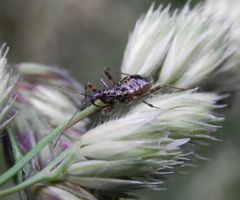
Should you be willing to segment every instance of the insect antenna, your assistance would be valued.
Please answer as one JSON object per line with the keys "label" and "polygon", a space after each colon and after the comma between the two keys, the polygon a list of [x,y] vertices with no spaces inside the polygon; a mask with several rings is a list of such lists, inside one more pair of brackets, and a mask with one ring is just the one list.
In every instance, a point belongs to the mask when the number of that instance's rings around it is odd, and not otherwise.
{"label": "insect antenna", "polygon": [[37,87],[42,85],[46,85],[60,89],[65,91],[65,92],[70,90],[72,93],[78,94],[76,91],[70,88],[63,87],[58,85],[55,85],[51,83],[47,82],[37,82],[37,83],[27,89],[31,90]]}
{"label": "insect antenna", "polygon": [[[60,89],[65,93],[68,95],[71,94],[78,97],[81,95],[85,97],[84,99],[84,103],[85,105],[86,97],[90,97],[91,96],[90,94],[82,93],[76,93],[78,92],[74,89],[69,88],[60,86],[59,85],[55,85],[51,83],[47,82],[39,82],[34,85],[28,88],[28,90],[31,90],[37,87],[42,85],[46,85]],[[71,98],[74,100],[77,107],[80,107],[77,102],[78,102],[75,98]],[[86,92],[86,89],[85,90]]]}
{"label": "insect antenna", "polygon": [[[75,95],[81,95],[85,97],[84,102],[84,104],[86,104],[90,101],[86,101],[86,97],[90,97],[91,95],[92,94],[82,93],[77,93],[77,91],[70,88],[64,87],[47,82],[37,82],[37,83],[27,89],[31,90],[37,87],[42,85],[46,85],[57,88],[63,90],[63,92],[68,93],[70,92]],[[77,109],[71,117],[66,125],[66,126],[70,126],[69,125],[71,121],[79,111],[80,110],[80,106],[76,104],[78,103],[76,101],[75,103],[75,107],[76,105]],[[61,133],[56,139],[53,145],[53,149],[55,149],[60,139],[64,133]],[[0,135],[0,138],[4,136],[5,135]],[[90,88],[92,88],[92,90],[94,90],[94,86]],[[89,83],[88,87],[90,85]],[[85,87],[86,89],[86,86]]]}
{"label": "insect antenna", "polygon": [[110,67],[106,67],[105,69],[104,67],[104,71],[110,71],[124,75],[131,76],[133,75],[131,74],[125,73],[115,69],[111,69]]}

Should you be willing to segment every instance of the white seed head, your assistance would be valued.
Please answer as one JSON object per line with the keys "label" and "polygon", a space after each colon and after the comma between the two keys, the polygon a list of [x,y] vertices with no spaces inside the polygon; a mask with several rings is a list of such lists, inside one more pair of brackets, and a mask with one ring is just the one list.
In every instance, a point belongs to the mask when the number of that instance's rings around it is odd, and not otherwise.
{"label": "white seed head", "polygon": [[[15,69],[18,71],[21,78],[16,87],[18,97],[14,105],[20,112],[13,124],[15,132],[19,141],[19,145],[23,153],[27,152],[32,148],[54,128],[72,118],[75,112],[79,111],[79,108],[76,102],[78,102],[80,107],[84,97],[71,93],[73,88],[78,90],[75,90],[79,93],[83,92],[83,88],[79,83],[79,85],[62,70],[32,63],[23,63],[15,66]],[[88,117],[67,130],[65,132],[59,139],[57,144],[55,140],[45,148],[41,152],[32,162],[33,168],[42,168],[48,164],[53,158],[53,156],[57,155],[68,147],[86,131],[86,126],[89,122]],[[78,101],[74,101],[76,97]]]}
{"label": "white seed head", "polygon": [[14,76],[11,70],[6,66],[7,62],[6,56],[8,51],[8,48],[5,49],[5,45],[2,45],[1,49],[0,47],[0,130],[1,130],[6,127],[7,124],[13,119],[14,115],[10,116],[8,116],[11,108],[15,99],[13,94],[13,90],[15,86],[17,80],[17,76]]}
{"label": "white seed head", "polygon": [[[185,90],[185,91],[168,94],[155,94],[145,100],[155,107],[142,103],[134,106],[123,116],[109,120],[88,131],[69,147],[68,155],[60,162],[56,168],[61,168],[61,164],[71,155],[75,160],[62,167],[61,176],[62,183],[67,183],[94,190],[110,191],[120,198],[133,189],[159,189],[164,180],[166,174],[173,172],[173,167],[185,164],[193,150],[191,146],[209,139],[215,139],[209,134],[220,127],[214,124],[224,119],[213,114],[213,110],[221,106],[216,103],[224,97],[213,93],[205,93],[194,90]],[[171,15],[169,7],[165,8],[160,6],[156,11],[152,5],[148,12],[137,21],[135,28],[129,38],[121,67],[123,72],[131,74],[152,75],[156,81],[153,85],[162,84],[170,84],[185,88],[197,86],[216,81],[215,77],[233,69],[240,63],[236,57],[239,47],[233,44],[233,40],[231,36],[232,23],[228,20],[220,18],[218,14],[214,15],[207,14],[207,9],[203,6],[198,6],[191,10],[187,4],[181,11],[176,11]],[[75,107],[68,98],[61,93],[42,85],[28,95],[26,92],[29,101],[37,111],[51,119],[53,123],[60,123],[65,117],[69,117],[68,111],[73,112]],[[49,186],[46,190],[56,194],[58,193],[65,198],[72,199],[79,198],[60,187]],[[49,154],[51,148],[45,148],[44,153]],[[22,71],[28,72],[29,65]],[[86,127],[84,120],[80,126]],[[32,132],[39,127],[35,126]],[[30,74],[36,71],[31,70]],[[107,191],[104,195],[108,196]]]}
{"label": "white seed head", "polygon": [[[15,66],[20,74],[23,80],[19,83],[19,95],[31,106],[40,114],[46,118],[51,125],[56,126],[71,118],[75,112],[79,110],[83,103],[83,96],[79,95],[83,92],[83,87],[75,82],[70,78],[66,72],[56,68],[52,68],[48,66],[31,63],[22,63]],[[78,128],[84,128],[89,120],[86,119],[79,123],[74,127]],[[74,102],[75,98],[78,102]],[[32,78],[34,75],[34,79]],[[27,85],[27,87],[24,86]]]}
{"label": "white seed head", "polygon": [[216,71],[229,56],[228,47],[230,42],[226,36],[230,27],[229,23],[220,23],[215,19],[211,19],[207,16],[203,15],[200,10],[197,9],[190,12],[185,8],[181,13],[180,11],[176,24],[177,28],[178,27],[160,72],[159,83],[168,83],[177,85],[181,87],[191,87],[199,84],[208,78],[211,73]]}
{"label": "white seed head", "polygon": [[[145,188],[158,188],[163,182],[162,178],[164,173],[170,172],[172,167],[176,165],[183,165],[186,158],[186,153],[182,147],[191,143],[191,139],[197,138],[212,139],[207,135],[218,127],[212,124],[222,119],[214,115],[211,110],[218,107],[214,104],[222,97],[212,93],[197,93],[193,90],[176,93],[154,96],[146,100],[160,109],[150,107],[142,103],[135,106],[124,116],[117,119],[110,120],[86,132],[81,138],[72,148],[76,157],[76,162],[69,165],[64,175],[64,180],[87,188],[101,190],[124,191],[124,187],[133,187],[134,189]],[[121,177],[128,177],[124,179]]]}
{"label": "white seed head", "polygon": [[149,139],[150,135],[145,135],[149,132],[159,131],[166,134],[157,136],[158,133],[154,134],[159,138],[169,134],[172,130],[178,132],[181,130],[193,132],[199,128],[204,129],[209,129],[211,125],[197,124],[197,122],[212,122],[220,120],[220,118],[214,116],[210,110],[216,108],[215,102],[222,98],[222,97],[212,93],[197,93],[193,90],[186,91],[177,93],[153,96],[152,98],[147,99],[148,102],[160,109],[150,107],[147,105],[142,103],[137,105],[130,110],[128,114],[118,119],[108,121],[90,130],[81,137],[81,144],[83,145],[100,142],[129,140],[138,138],[139,139]]}
{"label": "white seed head", "polygon": [[28,99],[39,112],[46,116],[51,120],[53,124],[58,124],[63,123],[66,119],[70,118],[77,109],[75,105],[72,104],[72,103],[67,96],[62,93],[63,92],[55,88],[52,88],[40,85],[34,90],[29,94],[29,99]]}
{"label": "white seed head", "polygon": [[236,67],[240,60],[230,59],[234,56],[240,47],[236,48],[231,38],[229,33],[232,24],[227,20],[223,20],[216,16],[207,15],[203,6],[198,6],[191,10],[187,4],[181,11],[177,11],[172,14],[169,11],[169,7],[165,8],[160,7],[155,12],[152,5],[147,14],[138,21],[133,32],[130,37],[124,55],[122,70],[125,73],[156,76],[155,72],[159,72],[158,78],[156,82],[159,84],[170,84],[188,88],[201,85],[210,82],[214,82],[215,76],[219,73]]}
{"label": "white seed head", "polygon": [[131,74],[148,75],[152,74],[159,66],[162,62],[167,51],[170,41],[171,41],[175,31],[174,22],[174,16],[170,16],[169,7],[164,9],[160,6],[157,10],[154,10],[154,6],[152,5],[146,15],[141,17],[137,22],[134,30],[131,34],[125,51],[122,66],[122,72],[130,73]]}

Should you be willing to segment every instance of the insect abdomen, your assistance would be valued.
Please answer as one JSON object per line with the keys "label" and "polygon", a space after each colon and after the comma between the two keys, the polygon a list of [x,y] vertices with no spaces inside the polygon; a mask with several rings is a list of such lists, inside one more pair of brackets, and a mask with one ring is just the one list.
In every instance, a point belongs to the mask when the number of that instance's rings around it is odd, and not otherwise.
{"label": "insect abdomen", "polygon": [[151,79],[147,78],[149,77],[144,77],[136,75],[128,77],[127,78],[122,80],[122,87],[128,88],[127,89],[127,93],[130,95],[137,96],[141,95],[149,90],[152,86]]}

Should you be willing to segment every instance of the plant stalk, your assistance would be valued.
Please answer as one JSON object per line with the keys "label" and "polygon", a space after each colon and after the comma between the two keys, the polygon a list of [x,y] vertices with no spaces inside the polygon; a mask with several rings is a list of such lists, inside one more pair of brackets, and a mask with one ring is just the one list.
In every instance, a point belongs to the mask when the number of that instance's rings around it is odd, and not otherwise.
{"label": "plant stalk", "polygon": [[[30,187],[37,183],[42,182],[46,182],[57,181],[61,179],[61,176],[63,172],[70,163],[76,159],[75,156],[75,154],[72,154],[71,148],[68,149],[64,151],[59,155],[46,167],[41,171],[32,177],[21,183],[16,186],[6,189],[0,191],[0,197],[6,196],[13,193],[18,192],[28,187]],[[61,161],[61,163],[56,169],[56,167]]]}
{"label": "plant stalk", "polygon": [[100,108],[104,106],[104,105],[100,100],[95,103],[97,106],[92,105],[88,107],[82,111],[76,113],[72,118],[56,128],[45,137],[34,147],[26,154],[18,160],[18,162],[2,175],[0,177],[0,185],[2,185],[13,177],[20,170],[35,156],[45,147],[50,143],[56,138],[61,135],[64,131],[83,119],[100,110]]}

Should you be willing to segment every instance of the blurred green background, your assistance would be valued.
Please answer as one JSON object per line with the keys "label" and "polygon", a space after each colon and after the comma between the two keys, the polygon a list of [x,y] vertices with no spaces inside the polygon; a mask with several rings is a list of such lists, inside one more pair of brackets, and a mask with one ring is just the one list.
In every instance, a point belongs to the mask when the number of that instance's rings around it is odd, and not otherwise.
{"label": "blurred green background", "polygon": [[[166,1],[138,0],[123,1],[111,0],[11,0],[0,0],[0,43],[6,42],[10,49],[8,56],[9,63],[29,62],[33,62],[62,67],[68,70],[79,82],[84,83],[89,81],[97,85],[99,79],[102,75],[102,69],[107,66],[110,66],[117,69],[120,67],[123,54],[128,37],[129,32],[133,30],[135,23],[142,13],[145,13],[149,7],[154,1],[157,5],[161,3],[166,4],[171,3],[173,8],[181,8],[187,1],[179,0]],[[180,200],[188,199],[197,200],[240,200],[240,152],[239,115],[235,109],[231,108],[224,114],[226,119],[223,125],[224,128],[216,133],[217,137],[222,139],[222,142],[215,142],[211,146],[203,147],[200,154],[209,158],[209,161],[198,161],[194,163],[197,167],[191,167],[178,170],[175,175],[171,175],[165,186],[168,190],[139,194],[141,198],[150,200],[157,199]],[[5,171],[4,155],[1,155],[0,164],[1,172]],[[16,195],[3,199],[17,199]],[[192,5],[198,1],[191,1]]]}

